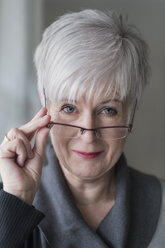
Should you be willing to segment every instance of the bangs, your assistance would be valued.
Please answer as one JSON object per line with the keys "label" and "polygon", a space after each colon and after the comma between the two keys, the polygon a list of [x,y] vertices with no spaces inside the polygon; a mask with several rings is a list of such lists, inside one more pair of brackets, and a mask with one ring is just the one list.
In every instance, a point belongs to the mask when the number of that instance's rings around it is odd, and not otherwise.
{"label": "bangs", "polygon": [[34,59],[37,71],[38,81],[38,87],[40,94],[45,89],[47,98],[51,101],[60,101],[64,99],[75,101],[85,95],[87,100],[93,98],[113,96],[114,98],[118,96],[119,100],[123,101],[127,98],[139,101],[143,89],[149,83],[150,75],[150,67],[148,63],[148,47],[141,37],[139,32],[134,26],[129,24],[122,16],[113,11],[104,12],[93,10],[87,10],[80,12],[67,14],[61,17],[47,28],[43,34],[43,38],[36,50]]}
{"label": "bangs", "polygon": [[[95,67],[86,69],[86,67],[79,68],[73,73],[69,74],[68,71],[73,72],[73,69],[69,70],[65,66],[63,69],[59,78],[57,74],[51,77],[49,84],[45,84],[46,94],[50,101],[59,102],[63,100],[63,99],[68,100],[75,102],[85,95],[87,101],[91,99],[91,98],[96,99],[100,97],[106,98],[110,96],[114,99],[117,95],[119,100],[123,101],[127,98],[133,98],[137,94],[136,83],[136,73],[132,59],[127,59],[127,63],[124,59],[118,60],[117,64],[108,68],[103,64],[101,68]],[[52,70],[54,73],[58,70]],[[135,82],[134,84],[131,82]]]}
{"label": "bangs", "polygon": [[52,84],[52,87],[48,86],[50,87],[46,90],[49,100],[53,102],[59,102],[65,99],[66,100],[75,102],[79,100],[84,95],[87,101],[93,99],[95,100],[101,96],[105,98],[111,95],[112,98],[116,96],[117,94],[120,96],[120,100],[121,100],[125,97],[118,93],[117,84],[115,84],[113,79],[111,76],[111,79],[103,77],[102,79],[100,78],[91,78],[90,80],[89,76],[84,78],[83,79],[81,74],[81,78],[77,77],[73,79],[69,79],[62,83],[57,86],[56,84]]}

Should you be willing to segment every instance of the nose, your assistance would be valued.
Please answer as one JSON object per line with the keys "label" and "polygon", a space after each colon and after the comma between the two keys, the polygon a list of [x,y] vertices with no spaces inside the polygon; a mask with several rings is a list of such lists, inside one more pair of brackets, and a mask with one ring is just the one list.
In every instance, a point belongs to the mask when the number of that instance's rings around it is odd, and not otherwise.
{"label": "nose", "polygon": [[96,135],[94,130],[91,130],[95,128],[95,119],[93,115],[90,111],[88,112],[86,111],[84,115],[82,117],[81,122],[81,126],[85,129],[81,129],[80,132],[80,136],[83,141],[87,143],[91,143],[96,139]]}

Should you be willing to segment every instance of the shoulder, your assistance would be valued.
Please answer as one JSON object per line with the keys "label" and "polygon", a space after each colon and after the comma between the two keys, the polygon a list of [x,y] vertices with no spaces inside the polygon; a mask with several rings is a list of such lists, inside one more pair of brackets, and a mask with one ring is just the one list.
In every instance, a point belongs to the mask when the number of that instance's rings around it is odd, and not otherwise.
{"label": "shoulder", "polygon": [[[131,199],[130,197],[131,205],[131,221],[132,225],[131,230],[132,233],[131,238],[131,242],[135,242],[140,243],[140,247],[148,247],[154,236],[157,230],[159,224],[161,208],[162,208],[163,190],[161,182],[157,177],[143,173],[129,167],[130,181],[130,191]],[[159,247],[160,246],[154,246]],[[137,235],[138,232],[138,237]]]}
{"label": "shoulder", "polygon": [[163,187],[165,192],[165,184],[159,179],[155,176],[140,172],[134,169],[130,168],[129,167],[130,174],[131,194],[131,199],[132,205],[138,207],[140,211],[139,216],[143,214],[141,213],[142,209],[145,213],[146,211],[146,218],[148,215],[148,220],[150,223],[150,216],[154,216],[152,220],[152,221],[156,222],[153,224],[156,225],[157,221],[159,215],[162,202],[163,194]]}
{"label": "shoulder", "polygon": [[156,176],[152,175],[139,171],[138,170],[131,167],[128,167],[129,169],[130,174],[133,180],[134,179],[135,179],[137,183],[139,180],[145,180],[146,182],[146,179],[148,183],[149,182],[153,180],[159,180]]}
{"label": "shoulder", "polygon": [[[163,186],[160,180],[155,176],[144,173],[137,170],[129,167],[130,178],[131,182],[132,189],[134,192],[135,193],[140,194],[142,193],[145,197],[148,195],[147,199],[149,196],[149,192],[151,196],[159,194],[158,195],[160,200],[162,193],[162,188]],[[156,197],[157,199],[159,198],[157,197]],[[165,185],[164,186],[165,188]]]}
{"label": "shoulder", "polygon": [[159,217],[156,230],[154,234],[153,238],[150,243],[148,247],[149,248],[153,248],[157,247],[160,248],[164,248],[165,240],[164,229],[165,231],[165,180],[159,180],[161,185],[162,193],[161,204]]}

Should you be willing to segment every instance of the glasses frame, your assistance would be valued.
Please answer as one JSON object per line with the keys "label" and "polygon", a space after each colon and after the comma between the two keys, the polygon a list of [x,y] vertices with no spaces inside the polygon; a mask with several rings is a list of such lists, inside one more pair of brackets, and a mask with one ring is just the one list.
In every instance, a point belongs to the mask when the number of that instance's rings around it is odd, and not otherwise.
{"label": "glasses frame", "polygon": [[[129,134],[132,131],[134,118],[135,114],[135,112],[137,104],[137,98],[135,101],[132,117],[131,116],[131,121],[129,125],[113,126],[107,126],[94,128],[90,129],[79,126],[74,125],[70,124],[55,122],[51,121],[47,124],[47,128],[51,129],[53,125],[57,125],[66,126],[72,127],[80,129],[80,133],[81,135],[84,134],[85,131],[93,131],[95,134],[96,135],[98,131],[98,130],[102,129],[119,128],[123,128],[128,129]],[[44,98],[45,108],[47,107],[46,102],[46,95],[45,88],[43,88],[43,92]],[[126,137],[127,135],[126,136],[119,138],[118,138],[112,140],[122,139]]]}

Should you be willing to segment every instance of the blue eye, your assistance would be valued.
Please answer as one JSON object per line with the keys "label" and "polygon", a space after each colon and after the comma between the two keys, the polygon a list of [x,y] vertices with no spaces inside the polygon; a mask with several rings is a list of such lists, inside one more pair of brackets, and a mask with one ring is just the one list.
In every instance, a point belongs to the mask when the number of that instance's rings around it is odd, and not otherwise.
{"label": "blue eye", "polygon": [[67,113],[72,113],[76,110],[75,109],[72,105],[66,105],[62,107],[62,110]]}
{"label": "blue eye", "polygon": [[116,109],[115,109],[111,107],[107,107],[103,109],[102,108],[102,112],[107,115],[114,116],[118,113],[117,112]]}

